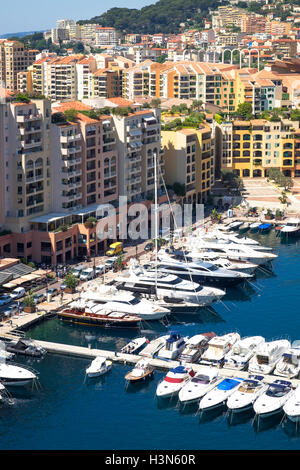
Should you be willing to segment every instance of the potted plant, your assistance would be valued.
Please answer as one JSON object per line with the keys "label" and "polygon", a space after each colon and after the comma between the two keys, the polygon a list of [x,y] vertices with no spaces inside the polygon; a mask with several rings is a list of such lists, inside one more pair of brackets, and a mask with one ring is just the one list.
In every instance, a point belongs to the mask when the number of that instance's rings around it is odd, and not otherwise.
{"label": "potted plant", "polygon": [[93,228],[97,222],[97,219],[94,217],[90,217],[85,221],[84,226],[87,228]]}
{"label": "potted plant", "polygon": [[278,220],[282,220],[283,216],[283,212],[281,210],[277,209],[275,213],[275,219]]}
{"label": "potted plant", "polygon": [[24,301],[24,306],[23,311],[27,313],[34,313],[36,310],[36,304],[31,290],[29,292],[25,298]]}
{"label": "potted plant", "polygon": [[274,216],[271,210],[272,209],[267,209],[267,211],[265,215],[265,219],[268,220],[270,220],[274,218]]}
{"label": "potted plant", "polygon": [[214,223],[219,223],[221,219],[221,215],[218,213],[216,209],[213,209],[211,212],[211,221]]}
{"label": "potted plant", "polygon": [[69,273],[65,278],[64,281],[65,287],[66,285],[65,292],[68,293],[74,293],[78,284],[79,280],[78,279],[73,273]]}

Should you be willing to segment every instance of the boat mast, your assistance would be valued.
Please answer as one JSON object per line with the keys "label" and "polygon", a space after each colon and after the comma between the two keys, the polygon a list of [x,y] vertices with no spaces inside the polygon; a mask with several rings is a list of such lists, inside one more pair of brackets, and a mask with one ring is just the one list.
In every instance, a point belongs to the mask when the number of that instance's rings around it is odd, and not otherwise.
{"label": "boat mast", "polygon": [[155,235],[155,295],[156,301],[158,297],[157,294],[157,261],[158,241],[158,222],[157,218],[158,214],[158,200],[157,193],[158,189],[157,174],[157,150],[155,149],[153,153],[154,157],[154,179],[155,187],[154,191],[155,195],[154,199],[155,205]]}

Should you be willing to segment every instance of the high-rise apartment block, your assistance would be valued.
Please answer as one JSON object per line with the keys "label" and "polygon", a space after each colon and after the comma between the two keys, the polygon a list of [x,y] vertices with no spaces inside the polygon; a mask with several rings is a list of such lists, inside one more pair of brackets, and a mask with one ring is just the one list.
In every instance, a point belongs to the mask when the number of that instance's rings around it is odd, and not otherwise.
{"label": "high-rise apartment block", "polygon": [[37,54],[39,54],[39,50],[29,50],[25,49],[24,44],[18,41],[0,40],[0,80],[3,86],[7,89],[14,91],[18,90],[18,73],[20,72],[27,71],[27,68],[32,65],[36,58]]}

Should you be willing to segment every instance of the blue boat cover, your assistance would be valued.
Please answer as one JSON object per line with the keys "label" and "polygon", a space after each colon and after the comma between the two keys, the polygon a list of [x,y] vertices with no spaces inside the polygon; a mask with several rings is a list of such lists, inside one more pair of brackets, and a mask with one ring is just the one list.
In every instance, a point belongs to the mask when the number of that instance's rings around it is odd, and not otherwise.
{"label": "blue boat cover", "polygon": [[185,373],[186,369],[184,366],[178,366],[172,369],[170,369],[170,372],[177,373]]}
{"label": "blue boat cover", "polygon": [[239,380],[229,379],[224,379],[218,386],[217,388],[221,390],[230,390],[238,384],[241,382]]}
{"label": "blue boat cover", "polygon": [[267,229],[271,227],[271,224],[270,224],[266,223],[268,224],[263,224],[259,225],[259,229]]}
{"label": "blue boat cover", "polygon": [[169,338],[167,338],[167,342],[171,343],[172,342],[176,341],[181,338],[181,335],[177,332],[171,332]]}

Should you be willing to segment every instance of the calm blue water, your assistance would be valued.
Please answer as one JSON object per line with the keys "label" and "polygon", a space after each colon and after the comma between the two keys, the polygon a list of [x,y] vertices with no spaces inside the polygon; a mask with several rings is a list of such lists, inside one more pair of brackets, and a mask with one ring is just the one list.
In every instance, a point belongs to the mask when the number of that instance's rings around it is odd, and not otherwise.
{"label": "calm blue water", "polygon": [[[298,450],[300,446],[300,430],[293,424],[283,419],[281,414],[256,422],[251,412],[245,413],[234,419],[221,408],[201,416],[195,416],[195,409],[190,407],[181,410],[176,407],[176,400],[159,403],[155,397],[156,384],[165,375],[160,371],[147,383],[125,389],[124,376],[131,366],[115,365],[105,377],[85,383],[85,369],[90,361],[57,356],[48,354],[42,361],[22,359],[40,373],[41,391],[12,391],[14,400],[12,405],[0,407],[0,450],[75,450],[127,449],[238,450]],[[212,310],[203,312],[198,315],[178,315],[175,320],[177,330],[186,335],[210,331],[222,334],[237,330],[241,336],[262,335],[268,340],[285,337],[291,340],[300,339],[300,317],[299,313],[300,287],[300,242],[281,243],[274,233],[265,235],[251,235],[266,245],[272,246],[279,257],[273,264],[274,274],[259,273],[256,280],[246,288],[238,288],[228,293],[224,303],[220,303]],[[137,333],[113,333],[96,328],[72,325],[54,319],[33,328],[27,335],[37,339],[110,349],[119,349]],[[153,323],[145,326],[147,336],[151,338],[167,330],[162,326]]]}

